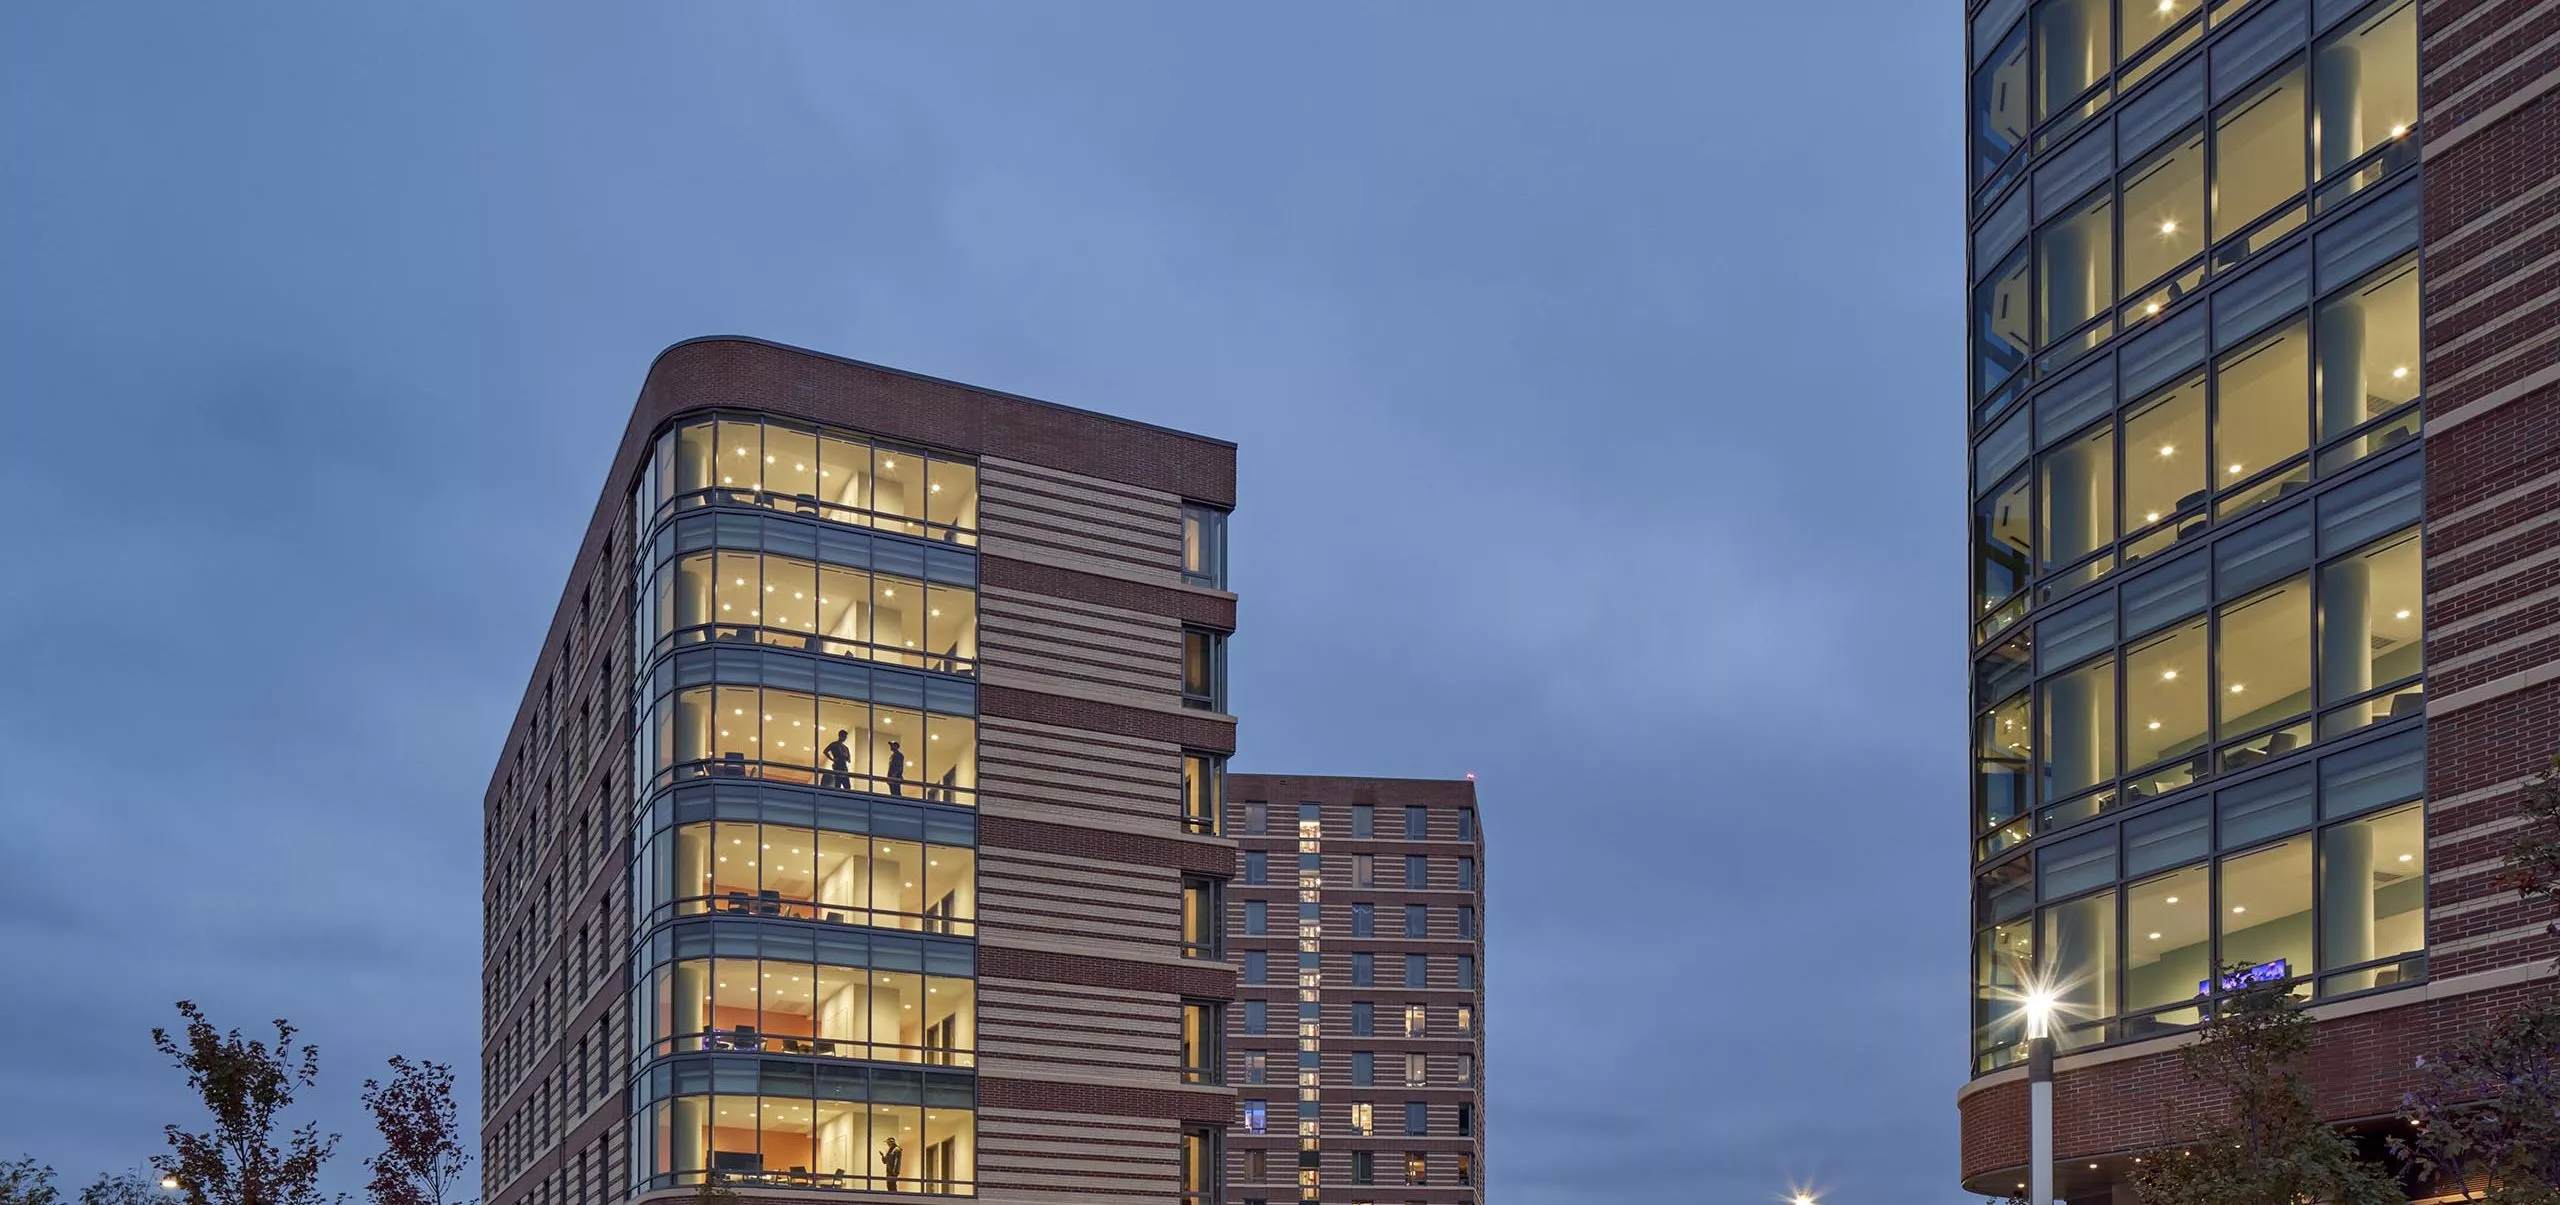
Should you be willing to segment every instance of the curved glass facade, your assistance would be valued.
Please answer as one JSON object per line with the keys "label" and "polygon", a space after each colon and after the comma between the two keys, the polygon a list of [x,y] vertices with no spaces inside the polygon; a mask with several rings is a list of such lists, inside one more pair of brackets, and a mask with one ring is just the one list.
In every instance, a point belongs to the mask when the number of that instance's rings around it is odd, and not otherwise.
{"label": "curved glass facade", "polygon": [[2423,976],[2423,655],[2415,0],[1991,0],[1971,16],[1972,699],[1975,1071],[2022,1058],[2018,997],[2030,981],[2054,984],[2066,1003],[2066,1045],[2128,1040],[2195,1023],[2221,990],[2212,968],[2238,963],[2326,996],[2394,987]]}
{"label": "curved glass facade", "polygon": [[970,1194],[975,1182],[977,657],[976,466],[840,431],[727,413],[681,419],[660,435],[634,498],[635,666],[632,997],[633,1185],[638,1192],[708,1182],[789,1189]]}

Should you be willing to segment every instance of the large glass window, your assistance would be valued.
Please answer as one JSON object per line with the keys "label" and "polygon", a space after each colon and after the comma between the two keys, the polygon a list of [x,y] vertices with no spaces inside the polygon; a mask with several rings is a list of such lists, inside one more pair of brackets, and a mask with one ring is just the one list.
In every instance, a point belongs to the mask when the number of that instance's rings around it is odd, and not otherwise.
{"label": "large glass window", "polygon": [[2113,542],[2115,534],[2115,440],[2112,426],[2103,425],[2046,453],[2040,463],[2040,565],[2047,571],[2066,566]]}
{"label": "large glass window", "polygon": [[766,1187],[843,1189],[953,1195],[974,1193],[975,1131],[972,1089],[965,1078],[861,1068],[796,1068],[777,1063],[765,1065],[760,1091],[709,1096],[709,1071],[686,1077],[705,1094],[672,1096],[644,1106],[637,1137],[650,1188],[704,1183]]}
{"label": "large glass window", "polygon": [[[2042,948],[2044,982],[2054,985],[2059,1022],[2065,1042],[2073,1042],[2073,1031],[2084,1023],[2114,1015],[2116,956],[2115,893],[2109,890],[2048,908],[2043,911]],[[2083,1033],[2081,1040],[2092,1040],[2094,1036]]]}
{"label": "large glass window", "polygon": [[1224,758],[1213,754],[1186,752],[1183,757],[1183,824],[1186,831],[1215,835],[1218,831],[1223,810]]}
{"label": "large glass window", "polygon": [[2155,39],[2170,31],[2202,6],[2203,0],[2119,0],[2118,7],[2123,57],[2130,57]]}
{"label": "large glass window", "polygon": [[768,553],[723,550],[689,553],[657,567],[651,638],[679,644],[734,640],[956,673],[974,673],[977,659],[978,609],[974,590]]}
{"label": "large glass window", "polygon": [[2218,241],[2239,231],[2303,191],[2306,183],[2305,86],[2302,70],[2298,64],[2251,93],[2221,108],[2214,121],[2216,176],[2213,193],[2213,237]]}
{"label": "large glass window", "polygon": [[[2316,321],[2319,349],[2317,373],[2321,438],[2326,443],[2417,398],[2422,388],[2419,336],[2419,275],[2414,259],[2395,266],[2321,304]],[[2392,437],[2376,435],[2376,444]]]}
{"label": "large glass window", "polygon": [[1987,397],[2028,361],[2033,349],[2028,248],[2023,247],[1975,288],[1975,298],[1976,398]]}
{"label": "large glass window", "polygon": [[1224,1076],[1223,1005],[1215,1002],[1185,1000],[1182,1005],[1181,1030],[1181,1059],[1183,1081],[1189,1083],[1221,1083]]}
{"label": "large glass window", "polygon": [[2030,559],[2029,477],[2022,472],[2015,480],[1983,497],[1976,505],[1975,531],[1977,615],[1988,615],[2002,603],[2026,588]]}
{"label": "large glass window", "polygon": [[2114,660],[2104,659],[2049,680],[2041,691],[2043,714],[2039,744],[2046,801],[2062,799],[2112,778],[2115,768],[2116,696]]}
{"label": "large glass window", "polygon": [[2042,304],[2040,343],[2048,344],[2110,309],[2115,298],[2113,263],[2113,201],[2102,191],[2078,210],[2047,225],[2036,236],[2040,296]]}
{"label": "large glass window", "polygon": [[2220,718],[2218,729],[2225,738],[2294,719],[2309,712],[2311,704],[2311,603],[2308,576],[2300,575],[2219,608],[2217,619],[2217,681],[2215,693]]}
{"label": "large glass window", "polygon": [[[2425,842],[2423,808],[2413,805],[2373,817],[2331,827],[2322,834],[2320,851],[2321,967],[2338,968],[2396,959],[2425,949]],[[2405,973],[2401,966],[2383,966],[2327,977],[2321,982],[2323,995],[2394,985]]]}
{"label": "large glass window", "polygon": [[2203,506],[2212,484],[2206,445],[2206,387],[2200,372],[2135,406],[2126,417],[2124,436],[2124,525],[2130,532],[2149,527]]}
{"label": "large glass window", "polygon": [[[2320,571],[2320,693],[2323,704],[2334,703],[2418,677],[2423,668],[2422,540],[2414,529],[2324,565]],[[2367,712],[2341,728],[2324,718],[2324,730],[2341,730],[2416,710],[2414,705],[2386,697],[2357,705]]]}
{"label": "large glass window", "polygon": [[778,825],[723,821],[681,824],[660,835],[654,844],[664,896],[650,902],[679,916],[714,913],[777,917],[967,936],[975,931],[976,854],[973,848],[876,834],[848,833]]}
{"label": "large glass window", "polygon": [[[2211,940],[2213,927],[2208,867],[2200,864],[2135,883],[2126,889],[2126,970],[2124,1008],[2128,1014],[2194,1002],[2201,994],[2201,986],[2212,973]],[[2191,1008],[2157,1022],[2166,1025],[2192,1024],[2197,1018]]]}
{"label": "large glass window", "polygon": [[748,958],[676,959],[652,970],[649,1036],[656,1051],[753,1051],[965,1067],[974,1064],[976,984],[969,978],[869,967],[843,967],[814,962]]}
{"label": "large glass window", "polygon": [[881,445],[858,435],[775,419],[738,416],[688,420],[661,437],[649,473],[648,495],[662,506],[740,505],[758,507],[959,544],[975,544],[979,495],[976,467],[967,461]]}
{"label": "large glass window", "polygon": [[1216,960],[1224,957],[1224,934],[1223,889],[1219,880],[1203,877],[1186,877],[1182,882],[1181,899],[1183,954],[1184,958]]}
{"label": "large glass window", "polygon": [[1187,628],[1183,630],[1183,663],[1182,696],[1185,707],[1215,711],[1225,710],[1225,636],[1205,629]]}
{"label": "large glass window", "polygon": [[2204,248],[2206,192],[2203,135],[2200,129],[2178,139],[2126,172],[2123,185],[2123,290],[2128,296],[2192,258]]}
{"label": "large glass window", "polygon": [[2225,488],[2254,480],[2258,474],[2304,451],[2308,444],[2309,359],[2305,324],[2297,318],[2221,357],[2216,364],[2215,458],[2218,464],[2217,481]]}
{"label": "large glass window", "polygon": [[2210,734],[2206,622],[2200,617],[2143,641],[2125,650],[2125,762],[2128,770],[2139,770],[2165,760],[2201,754]]}
{"label": "large glass window", "polygon": [[2304,976],[2312,968],[2312,840],[2305,834],[2250,853],[2225,858],[2221,863],[2219,885],[2220,965],[2236,964],[2266,977]]}
{"label": "large glass window", "polygon": [[1975,954],[1974,1011],[1975,1046],[1980,1070],[2014,1061],[2026,1037],[2022,1010],[2027,972],[2032,965],[2033,939],[2031,923],[2023,921],[1995,925],[1977,932]]}
{"label": "large glass window", "polygon": [[1992,174],[2024,140],[2028,129],[2027,46],[2025,22],[2018,24],[1980,67],[1975,70],[1972,82],[1972,135],[1973,157],[1970,183],[1978,185]]}
{"label": "large glass window", "polygon": [[2317,88],[2313,134],[2323,177],[2385,143],[2405,136],[2418,117],[2418,64],[2417,5],[2414,0],[2378,5],[2323,39],[2314,55],[2314,76]]}
{"label": "large glass window", "polygon": [[1226,558],[1227,512],[1197,503],[1185,503],[1182,509],[1183,541],[1183,577],[1187,583],[1221,589],[1226,587]]}
{"label": "large glass window", "polygon": [[976,723],[970,718],[778,689],[741,686],[686,687],[658,701],[654,723],[657,768],[678,770],[679,776],[751,777],[960,804],[973,802],[977,768]]}
{"label": "large glass window", "polygon": [[2112,70],[2113,59],[2108,0],[2046,0],[2035,9],[2034,28],[2038,64],[2036,117],[2040,121],[2059,113]]}

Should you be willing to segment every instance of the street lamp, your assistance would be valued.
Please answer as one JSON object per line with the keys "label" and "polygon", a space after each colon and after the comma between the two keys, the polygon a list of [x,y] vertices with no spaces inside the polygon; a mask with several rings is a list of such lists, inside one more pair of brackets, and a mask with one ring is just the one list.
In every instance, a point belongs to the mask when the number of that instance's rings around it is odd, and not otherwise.
{"label": "street lamp", "polygon": [[158,1179],[159,1187],[167,1191],[177,1191],[180,1187],[180,1182],[174,1173],[165,1173]]}
{"label": "street lamp", "polygon": [[1817,1205],[1816,1198],[1809,1193],[1797,1192],[1790,1198],[1790,1205]]}
{"label": "street lamp", "polygon": [[2031,1146],[2030,1205],[2054,1205],[2054,1180],[2053,1061],[2055,1048],[2050,1025],[2058,1001],[2050,985],[2039,985],[2024,998],[2029,1037],[2030,1132]]}

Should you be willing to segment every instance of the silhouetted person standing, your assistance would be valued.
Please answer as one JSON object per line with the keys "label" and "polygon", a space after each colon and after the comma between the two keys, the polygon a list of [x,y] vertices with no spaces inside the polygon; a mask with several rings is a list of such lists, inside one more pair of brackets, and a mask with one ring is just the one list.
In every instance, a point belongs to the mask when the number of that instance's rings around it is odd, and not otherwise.
{"label": "silhouetted person standing", "polygon": [[882,1155],[882,1163],[891,1191],[896,1189],[903,1158],[903,1152],[896,1137],[889,1137],[886,1142]]}
{"label": "silhouetted person standing", "polygon": [[849,769],[851,753],[846,741],[850,730],[840,730],[834,741],[824,748],[823,753],[832,768],[825,785],[837,789],[849,790],[851,786]]}
{"label": "silhouetted person standing", "polygon": [[903,795],[903,773],[906,760],[898,741],[892,740],[889,747],[890,751],[887,763],[887,776],[893,797]]}

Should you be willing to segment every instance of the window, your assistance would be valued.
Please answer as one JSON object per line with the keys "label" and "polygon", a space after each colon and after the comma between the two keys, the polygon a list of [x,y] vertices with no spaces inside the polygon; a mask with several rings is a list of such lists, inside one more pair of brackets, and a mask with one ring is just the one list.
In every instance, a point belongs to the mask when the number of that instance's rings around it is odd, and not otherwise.
{"label": "window", "polygon": [[1352,1085],[1357,1086],[1370,1086],[1374,1084],[1375,1072],[1375,1053],[1366,1051],[1357,1051],[1352,1053]]}
{"label": "window", "polygon": [[1372,1104],[1364,1102],[1352,1103],[1350,1119],[1353,1133],[1364,1138],[1374,1134],[1374,1109]]}
{"label": "window", "polygon": [[1351,1182],[1356,1185],[1368,1185],[1374,1183],[1374,1151],[1356,1150],[1351,1153]]}
{"label": "window", "polygon": [[1456,1029],[1461,1033],[1472,1033],[1472,1006],[1467,1004],[1459,1004],[1455,1010],[1455,1017]]}
{"label": "window", "polygon": [[1351,809],[1352,819],[1352,836],[1356,839],[1371,839],[1374,835],[1374,806],[1367,804],[1353,804]]}
{"label": "window", "polygon": [[2214,118],[2214,134],[2217,175],[2213,192],[2213,238],[2218,242],[2254,222],[2303,190],[2306,181],[2305,92],[2302,67],[2298,64],[2253,92],[2223,107]]}
{"label": "window", "polygon": [[1268,802],[1256,800],[1244,802],[1244,832],[1248,835],[1268,835]]}
{"label": "window", "polygon": [[1374,864],[1374,855],[1361,853],[1352,855],[1352,885],[1356,888],[1373,888],[1377,885]]}
{"label": "window", "polygon": [[[957,1195],[974,1194],[975,1111],[969,1079],[945,1071],[847,1067],[820,1067],[798,1079],[799,1094],[779,1092],[770,1080],[762,1094],[664,1096],[643,1106],[637,1127],[656,1136],[655,1164],[646,1183],[656,1190],[701,1183],[706,1172],[732,1173],[762,1168],[822,1168],[811,1177],[824,1188]],[[866,1139],[865,1132],[903,1134],[903,1158],[894,1173],[881,1157],[883,1146]],[[736,1120],[718,1119],[719,1107],[731,1109]]]}
{"label": "window", "polygon": [[2250,482],[2259,474],[2297,455],[2308,446],[2310,376],[2306,325],[2298,318],[2220,358],[2215,367],[2218,398],[2214,426],[2216,480],[2224,489]]}
{"label": "window", "polygon": [[1245,1127],[1248,1133],[1257,1135],[1267,1133],[1268,1100],[1249,1098],[1240,1102]]}
{"label": "window", "polygon": [[2028,124],[2028,62],[2025,23],[2018,24],[1974,73],[1971,86],[1971,169],[1968,184],[1977,185],[1989,178],[2025,139]]}
{"label": "window", "polygon": [[1186,877],[1182,884],[1184,958],[1217,960],[1224,957],[1223,930],[1223,889],[1219,880],[1199,877]]}
{"label": "window", "polygon": [[1369,903],[1353,903],[1352,908],[1352,936],[1357,937],[1369,937],[1374,935],[1374,906]]}
{"label": "window", "polygon": [[1223,1006],[1215,1003],[1185,1000],[1182,1005],[1181,1051],[1184,1083],[1214,1084],[1224,1082]]}
{"label": "window", "polygon": [[1473,905],[1461,905],[1457,910],[1457,935],[1464,939],[1472,939],[1476,937],[1476,914]]}
{"label": "window", "polygon": [[[1423,1152],[1406,1152],[1405,1157],[1405,1183],[1409,1185],[1422,1185],[1428,1182],[1427,1170],[1428,1164],[1427,1155]],[[1420,1133],[1421,1131],[1411,1128],[1410,1110],[1419,1106],[1409,1106],[1408,1133]]]}
{"label": "window", "polygon": [[1259,1000],[1242,1001],[1244,1013],[1243,1032],[1252,1035],[1263,1035],[1267,1033],[1267,1002]]}
{"label": "window", "polygon": [[1415,890],[1428,888],[1428,858],[1422,855],[1409,855],[1405,857],[1404,887]]}
{"label": "window", "polygon": [[2033,23],[2037,54],[2036,120],[2043,121],[2065,110],[2086,90],[2104,77],[2113,64],[2111,17],[2106,0],[2046,0],[2036,8]]}
{"label": "window", "polygon": [[2217,613],[2217,683],[2215,693],[2221,736],[2229,737],[2289,721],[2309,712],[2311,701],[2311,620],[2310,585],[2307,575],[2300,575],[2223,606]]}
{"label": "window", "polygon": [[1185,707],[1222,712],[1226,709],[1225,635],[1204,629],[1184,628],[1183,633],[1183,665],[1182,696]]}
{"label": "window", "polygon": [[1404,1010],[1404,1034],[1408,1037],[1417,1037],[1424,1036],[1427,1023],[1427,1009],[1423,1003],[1408,1003]]}
{"label": "window", "polygon": [[2321,177],[2326,178],[2378,146],[2403,138],[2418,118],[2417,5],[2406,0],[2363,15],[2324,38],[2314,53],[2320,121],[2314,127]]}
{"label": "window", "polygon": [[2207,743],[2210,686],[2206,664],[2207,623],[2200,617],[2128,647],[2124,655],[2125,707],[2125,764],[2135,771],[2164,760],[2194,755]]}
{"label": "window", "polygon": [[1473,890],[1476,886],[1476,860],[1472,857],[1460,857],[1458,861],[1458,887],[1462,890]]}
{"label": "window", "polygon": [[1215,1205],[1222,1201],[1223,1169],[1223,1127],[1185,1128],[1182,1140],[1182,1192],[1180,1200],[1190,1205]]}
{"label": "window", "polygon": [[1975,793],[1979,827],[1991,829],[2024,815],[2031,803],[2029,791],[2032,744],[2030,737],[2029,695],[2024,690],[1980,716],[1977,720]]}
{"label": "window", "polygon": [[2039,745],[2047,800],[2061,799],[2092,786],[2111,775],[2115,760],[2115,668],[2112,660],[2102,660],[2047,681],[2041,693],[2043,716]]}
{"label": "window", "polygon": [[1226,585],[1226,558],[1227,512],[1198,503],[1185,503],[1182,508],[1182,572],[1185,583],[1223,590]]}
{"label": "window", "polygon": [[1464,841],[1473,841],[1476,837],[1476,819],[1475,810],[1471,807],[1459,809],[1457,816],[1457,839]]}
{"label": "window", "polygon": [[1268,873],[1269,855],[1266,851],[1246,851],[1243,857],[1243,881],[1249,885],[1263,885],[1268,883]]}
{"label": "window", "polygon": [[1405,987],[1427,987],[1427,956],[1420,954],[1406,954],[1404,960]]}
{"label": "window", "polygon": [[1476,960],[1474,956],[1461,954],[1454,959],[1456,986],[1460,988],[1471,989],[1476,986]]}
{"label": "window", "polygon": [[1258,1148],[1242,1151],[1242,1177],[1249,1183],[1258,1183],[1268,1179],[1268,1151]]}
{"label": "window", "polygon": [[[2130,534],[2202,509],[2213,484],[2206,444],[2206,392],[2204,375],[2199,372],[2140,403],[2129,412],[2124,424],[2124,528]],[[2201,530],[2201,522],[2181,522],[2178,539]]]}
{"label": "window", "polygon": [[[725,821],[684,823],[654,836],[646,860],[653,870],[646,901],[653,916],[717,913],[809,920],[965,936],[975,932],[976,855],[971,846],[887,836],[872,837],[794,826]],[[920,818],[910,808],[885,802],[853,806],[851,812],[884,835],[892,824],[916,825]],[[917,827],[914,834],[956,841],[969,839],[965,831]],[[761,848],[763,857],[745,854]]]}
{"label": "window", "polygon": [[2263,966],[2279,978],[2307,974],[2312,966],[2310,915],[2312,907],[2312,842],[2308,836],[2298,836],[2248,854],[2223,859],[2219,876],[2221,963],[2255,970]]}
{"label": "window", "polygon": [[[2422,539],[2417,529],[2411,529],[2324,565],[2319,572],[2319,657],[2320,697],[2326,705],[2417,680],[2423,670]],[[2419,711],[2416,693],[2396,694],[2385,693],[2324,714],[2320,733],[2325,737]]]}
{"label": "window", "polygon": [[1472,1185],[1473,1181],[1472,1170],[1472,1154],[1460,1151],[1456,1156],[1457,1163],[1456,1174],[1457,1183],[1461,1185]]}
{"label": "window", "polygon": [[1351,1032],[1353,1036],[1365,1037],[1374,1035],[1374,1003],[1366,1001],[1357,1001],[1351,1005]]}
{"label": "window", "polygon": [[654,510],[689,509],[708,505],[750,506],[963,545],[976,544],[978,491],[976,466],[870,442],[862,437],[785,421],[741,416],[695,419],[660,435],[641,492]]}
{"label": "window", "polygon": [[2039,565],[2045,573],[2060,569],[2113,542],[2115,531],[2115,440],[2113,428],[2103,425],[2046,453],[2039,465],[2041,503]]}
{"label": "window", "polygon": [[2321,440],[2325,442],[2345,435],[2417,398],[2421,390],[2421,358],[2419,354],[2418,270],[2414,261],[2404,261],[2320,304],[2315,321],[2320,353],[2316,377]]}
{"label": "window", "polygon": [[1375,977],[1374,968],[1375,954],[1367,952],[1357,952],[1352,955],[1352,982],[1354,986],[1373,986]]}
{"label": "window", "polygon": [[[2422,808],[2413,805],[2366,819],[2334,826],[2322,833],[2320,851],[2321,915],[2321,967],[2327,969],[2371,963],[2377,959],[2396,959],[2425,949],[2425,840]],[[2328,976],[2321,981],[2321,994],[2331,995],[2397,984],[2404,972],[2400,966],[2381,966]]]}
{"label": "window", "polygon": [[1243,959],[1242,982],[1246,985],[1265,985],[1268,980],[1268,955],[1266,951],[1255,950],[1244,952]]}
{"label": "window", "polygon": [[2027,587],[2030,561],[2029,477],[2022,472],[2015,480],[1989,494],[1976,504],[1975,534],[1976,560],[1975,579],[1978,615],[1988,615]]}
{"label": "window", "polygon": [[1427,840],[1428,830],[1427,813],[1424,807],[1408,805],[1404,810],[1405,831],[1404,835],[1407,840]]}
{"label": "window", "polygon": [[2114,211],[2112,198],[2103,191],[2077,210],[2046,225],[2037,235],[2038,293],[2041,303],[2040,343],[2050,344],[2112,308],[2115,297],[2113,253]]}
{"label": "window", "polygon": [[1245,934],[1249,936],[1265,936],[1268,932],[1267,916],[1268,908],[1266,901],[1250,900],[1244,903],[1244,918]]}
{"label": "window", "polygon": [[1427,1056],[1419,1052],[1410,1052],[1404,1055],[1404,1085],[1410,1087],[1426,1086],[1428,1077],[1427,1072]]}
{"label": "window", "polygon": [[[2130,295],[2195,257],[2204,248],[2206,189],[2202,131],[2197,129],[2136,164],[2123,176],[2123,294]],[[2184,289],[2164,300],[2175,300]]]}
{"label": "window", "polygon": [[[978,607],[975,593],[956,572],[937,572],[930,583],[922,575],[939,569],[909,555],[899,571],[872,567],[868,548],[829,548],[822,554],[803,528],[797,542],[806,555],[709,548],[656,558],[638,587],[638,632],[644,654],[709,641],[747,641],[839,658],[882,662],[958,674],[975,674],[978,654]],[[758,530],[751,524],[743,533],[722,531],[721,536],[751,543]]]}
{"label": "window", "polygon": [[1428,936],[1427,906],[1420,904],[1407,904],[1404,909],[1404,936],[1409,939],[1422,939]]}
{"label": "window", "polygon": [[1297,805],[1300,837],[1310,837],[1320,835],[1322,830],[1322,805],[1316,802],[1302,801]]}
{"label": "window", "polygon": [[1183,785],[1184,797],[1183,820],[1185,831],[1214,835],[1218,833],[1223,806],[1224,758],[1210,754],[1186,752],[1183,758]]}
{"label": "window", "polygon": [[[653,749],[652,768],[678,778],[747,777],[967,805],[974,801],[977,769],[976,722],[969,716],[870,703],[831,694],[737,685],[684,687],[654,702],[655,718],[643,717],[639,727]],[[926,699],[941,707],[945,697],[929,690]],[[838,671],[818,663],[828,677]],[[682,655],[700,659],[707,650]],[[702,662],[690,660],[686,672]]]}

